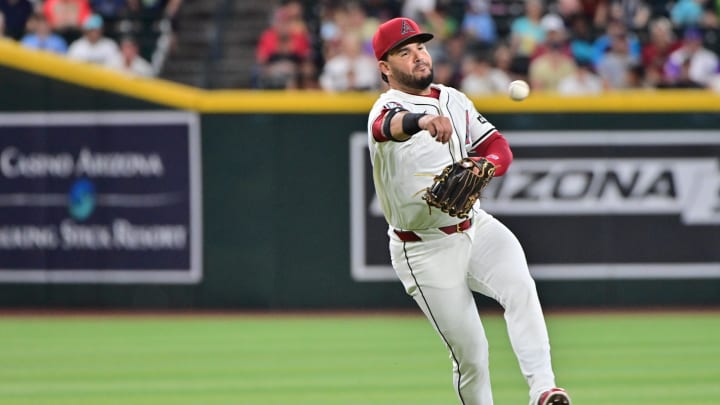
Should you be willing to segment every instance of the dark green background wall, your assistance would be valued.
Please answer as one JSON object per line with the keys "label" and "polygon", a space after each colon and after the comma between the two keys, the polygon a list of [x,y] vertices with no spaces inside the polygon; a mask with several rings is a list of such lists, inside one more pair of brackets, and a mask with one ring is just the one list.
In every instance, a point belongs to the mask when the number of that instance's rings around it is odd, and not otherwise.
{"label": "dark green background wall", "polygon": [[[204,239],[204,279],[199,285],[134,285],[0,284],[0,307],[196,308],[212,309],[229,308],[365,308],[414,307],[413,301],[406,297],[399,282],[359,283],[351,281],[349,267],[349,186],[348,141],[350,133],[365,130],[366,118],[363,114],[205,114],[201,116],[202,134]],[[546,306],[695,305],[720,304],[720,279],[705,280],[679,280],[538,282],[539,293]],[[37,111],[131,110],[164,109],[159,105],[51,80],[0,67],[0,112]],[[720,117],[715,113],[656,114],[485,114],[495,125],[504,130],[631,129],[720,129]],[[497,305],[481,298],[481,305]]]}

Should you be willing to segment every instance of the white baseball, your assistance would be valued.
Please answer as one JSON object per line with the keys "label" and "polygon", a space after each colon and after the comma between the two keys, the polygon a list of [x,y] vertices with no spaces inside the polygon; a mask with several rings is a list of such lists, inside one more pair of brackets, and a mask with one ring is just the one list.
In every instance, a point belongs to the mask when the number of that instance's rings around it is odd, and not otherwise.
{"label": "white baseball", "polygon": [[508,91],[510,98],[516,101],[521,101],[529,96],[530,90],[528,83],[522,80],[514,80],[509,84]]}

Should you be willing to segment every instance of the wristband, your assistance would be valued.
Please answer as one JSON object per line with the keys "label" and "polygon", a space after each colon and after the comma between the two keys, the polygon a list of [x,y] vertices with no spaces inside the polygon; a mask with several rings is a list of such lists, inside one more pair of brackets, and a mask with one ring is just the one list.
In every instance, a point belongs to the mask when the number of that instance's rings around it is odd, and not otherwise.
{"label": "wristband", "polygon": [[422,130],[419,125],[420,118],[427,114],[423,113],[408,113],[403,116],[402,121],[402,129],[404,133],[411,136],[421,131]]}
{"label": "wristband", "polygon": [[393,117],[398,113],[402,111],[408,111],[401,107],[396,107],[389,110],[388,111],[384,119],[382,130],[383,134],[389,139],[397,142],[398,140],[392,137],[391,128],[391,122]]}

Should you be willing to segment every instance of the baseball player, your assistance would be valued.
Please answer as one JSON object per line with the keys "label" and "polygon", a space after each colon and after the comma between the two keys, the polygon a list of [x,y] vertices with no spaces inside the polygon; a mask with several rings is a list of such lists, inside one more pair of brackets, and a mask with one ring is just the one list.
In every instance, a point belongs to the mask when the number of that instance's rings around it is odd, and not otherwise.
{"label": "baseball player", "polygon": [[476,205],[464,221],[426,204],[421,195],[443,168],[472,154],[486,158],[496,165],[495,175],[503,175],[511,164],[512,154],[505,137],[475,109],[472,102],[462,93],[452,88],[433,83],[432,60],[424,44],[434,35],[422,32],[415,22],[407,18],[396,18],[381,24],[373,38],[373,46],[382,78],[391,88],[379,97],[369,113],[368,132],[374,182],[388,226],[389,246],[393,266],[406,291],[417,303],[449,350],[453,366],[454,388],[462,405],[489,405],[493,404],[488,363],[488,344],[472,291],[492,297],[502,305],[511,343],[529,387],[530,405],[570,404],[570,398],[564,390],[556,387],[551,362],[549,339],[534,282],[530,275],[521,245],[510,230]]}

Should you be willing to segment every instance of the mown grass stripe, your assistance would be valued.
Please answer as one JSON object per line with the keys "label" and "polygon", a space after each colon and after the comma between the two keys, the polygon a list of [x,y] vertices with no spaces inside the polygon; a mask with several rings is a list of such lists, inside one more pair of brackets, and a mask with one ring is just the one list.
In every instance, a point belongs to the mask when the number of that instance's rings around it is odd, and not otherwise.
{"label": "mown grass stripe", "polygon": [[[260,317],[256,316],[198,317],[98,317],[8,317],[0,320],[0,404],[25,405],[196,405],[375,405],[436,405],[456,403],[450,375],[450,361],[439,339],[424,318],[417,316],[384,316]],[[720,317],[715,313],[671,313],[663,314],[601,314],[547,315],[558,382],[570,389],[576,404],[653,405],[707,405],[720,403],[720,344]],[[527,389],[508,342],[503,318],[495,314],[483,317],[491,347],[491,373],[496,405],[527,404]]]}

